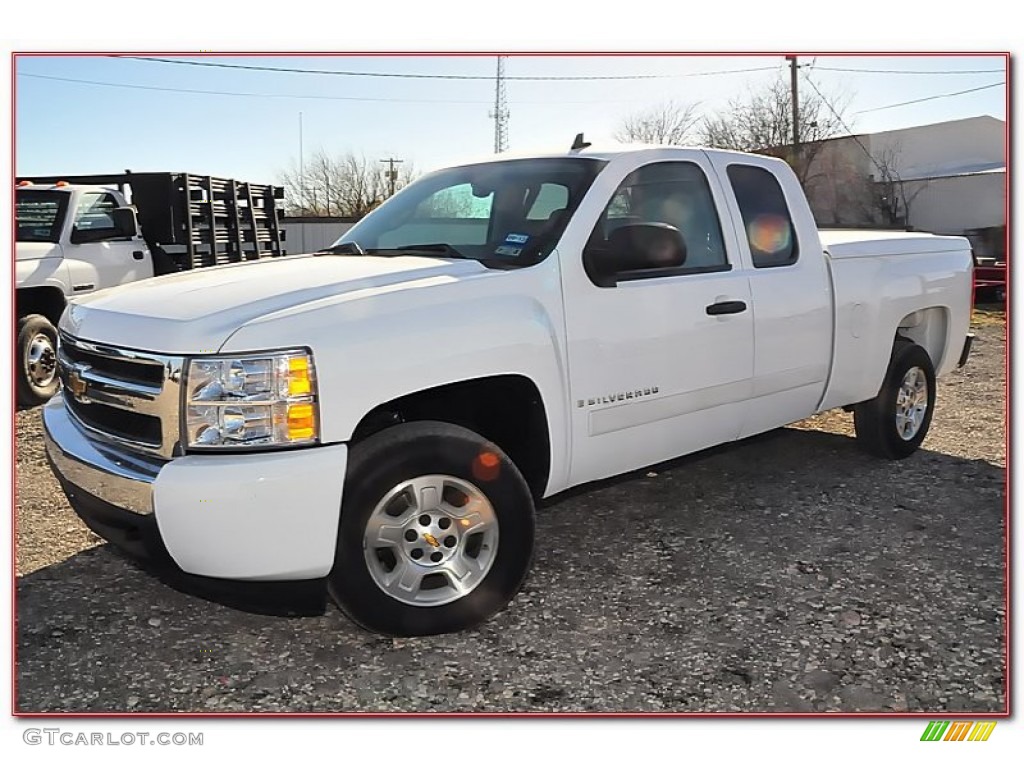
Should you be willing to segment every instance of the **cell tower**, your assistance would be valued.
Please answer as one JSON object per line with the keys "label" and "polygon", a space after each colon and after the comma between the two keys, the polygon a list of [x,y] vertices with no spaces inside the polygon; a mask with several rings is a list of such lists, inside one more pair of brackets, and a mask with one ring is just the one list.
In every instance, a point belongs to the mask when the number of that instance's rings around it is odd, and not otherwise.
{"label": "cell tower", "polygon": [[507,98],[505,80],[505,56],[497,56],[497,63],[494,107],[489,116],[494,119],[494,153],[500,153],[508,150],[508,125],[510,113],[507,104]]}

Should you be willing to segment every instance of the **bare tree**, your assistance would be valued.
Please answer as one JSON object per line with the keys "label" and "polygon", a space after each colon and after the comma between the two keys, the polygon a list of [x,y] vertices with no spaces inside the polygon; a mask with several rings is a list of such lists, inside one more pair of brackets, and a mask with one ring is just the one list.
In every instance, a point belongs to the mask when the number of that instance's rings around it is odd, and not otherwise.
{"label": "bare tree", "polygon": [[[321,148],[305,159],[301,173],[296,162],[281,174],[286,188],[286,210],[291,215],[336,216],[361,217],[376,207],[388,197],[389,186],[384,167],[379,162],[351,152],[334,155]],[[395,184],[396,191],[407,185],[417,175],[411,163],[404,163]]]}
{"label": "bare tree", "polygon": [[801,137],[799,152],[792,147],[792,104],[789,84],[780,77],[763,90],[749,93],[744,97],[730,101],[725,110],[718,114],[706,117],[700,127],[700,141],[710,147],[766,154],[786,159],[794,169],[802,184],[806,185],[817,173],[813,163],[821,150],[823,141],[845,132],[843,116],[845,105],[839,97],[823,97],[813,92],[802,91],[799,109]]}
{"label": "bare tree", "polygon": [[874,160],[876,170],[875,183],[875,203],[884,223],[893,226],[909,226],[913,203],[929,184],[929,180],[917,180],[909,181],[904,179],[900,160],[902,153],[902,145],[898,142],[885,148]]}
{"label": "bare tree", "polygon": [[876,196],[875,184],[870,172],[870,162],[854,139],[843,139],[825,144],[815,160],[814,177],[805,187],[805,193],[817,223],[821,226],[831,227],[848,226],[867,226],[877,223]]}
{"label": "bare tree", "polygon": [[653,107],[636,112],[624,118],[613,135],[616,140],[625,143],[636,143],[670,145],[690,144],[694,138],[693,131],[700,121],[696,104],[687,104],[674,101],[669,101]]}

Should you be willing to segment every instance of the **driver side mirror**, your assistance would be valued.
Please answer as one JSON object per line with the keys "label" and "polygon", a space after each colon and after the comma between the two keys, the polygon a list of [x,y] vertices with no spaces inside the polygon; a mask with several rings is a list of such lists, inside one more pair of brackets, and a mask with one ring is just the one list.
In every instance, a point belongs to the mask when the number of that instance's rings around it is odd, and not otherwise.
{"label": "driver side mirror", "polygon": [[604,247],[588,247],[584,254],[584,265],[593,282],[601,287],[614,287],[621,275],[635,272],[655,270],[669,270],[681,267],[685,264],[687,253],[685,241],[677,228],[667,224],[655,222],[623,225],[612,231]]}
{"label": "driver side mirror", "polygon": [[135,210],[131,207],[126,206],[116,208],[111,211],[111,217],[119,236],[127,238],[132,238],[138,235],[138,224]]}

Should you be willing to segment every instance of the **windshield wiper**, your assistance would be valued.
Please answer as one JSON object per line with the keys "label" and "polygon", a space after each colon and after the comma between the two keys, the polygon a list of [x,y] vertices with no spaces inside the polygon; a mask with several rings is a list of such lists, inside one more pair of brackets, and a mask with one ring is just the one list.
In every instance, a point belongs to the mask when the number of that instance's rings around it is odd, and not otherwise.
{"label": "windshield wiper", "polygon": [[369,254],[388,256],[425,254],[430,255],[437,255],[449,258],[469,258],[449,244],[445,243],[426,243],[406,245],[394,248],[379,248],[369,249]]}
{"label": "windshield wiper", "polygon": [[317,251],[312,255],[366,255],[366,251],[354,240],[334,245],[327,249]]}

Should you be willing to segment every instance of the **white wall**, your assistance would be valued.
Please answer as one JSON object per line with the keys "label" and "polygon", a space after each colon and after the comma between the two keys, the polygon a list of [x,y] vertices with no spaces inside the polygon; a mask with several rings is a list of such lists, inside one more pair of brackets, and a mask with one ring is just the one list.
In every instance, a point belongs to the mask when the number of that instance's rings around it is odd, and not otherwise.
{"label": "white wall", "polygon": [[961,234],[967,229],[1000,226],[1005,224],[1005,207],[1006,177],[1004,172],[935,179],[925,182],[907,183],[907,197],[914,195],[910,210],[910,223],[915,229],[942,234]]}
{"label": "white wall", "polygon": [[294,254],[307,253],[327,248],[354,225],[350,222],[294,222],[286,219],[281,223],[286,232],[286,250],[288,254]]}
{"label": "white wall", "polygon": [[1006,149],[1005,121],[989,116],[977,117],[866,135],[869,150],[874,158],[882,158],[891,151],[897,168],[904,178],[950,175],[970,169],[1005,165]]}

